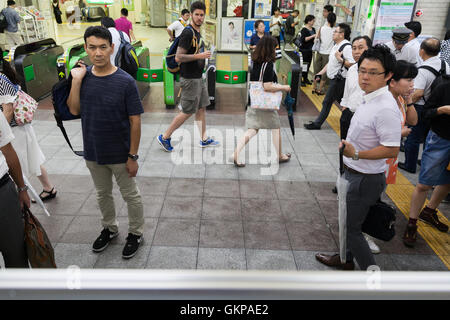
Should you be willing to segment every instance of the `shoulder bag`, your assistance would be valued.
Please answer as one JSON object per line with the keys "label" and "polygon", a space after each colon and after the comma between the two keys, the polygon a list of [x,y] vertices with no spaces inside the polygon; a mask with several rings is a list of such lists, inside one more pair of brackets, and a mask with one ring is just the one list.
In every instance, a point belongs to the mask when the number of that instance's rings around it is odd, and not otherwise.
{"label": "shoulder bag", "polygon": [[16,100],[13,105],[14,111],[14,118],[17,125],[21,126],[32,122],[34,114],[39,104],[30,96],[22,90],[19,90],[17,93],[18,96]]}
{"label": "shoulder bag", "polygon": [[250,81],[250,86],[249,90],[250,96],[250,107],[254,109],[267,110],[279,110],[282,98],[282,91],[274,92],[269,92],[264,90],[263,81],[263,77],[267,64],[267,62],[261,66],[261,69],[259,81]]}

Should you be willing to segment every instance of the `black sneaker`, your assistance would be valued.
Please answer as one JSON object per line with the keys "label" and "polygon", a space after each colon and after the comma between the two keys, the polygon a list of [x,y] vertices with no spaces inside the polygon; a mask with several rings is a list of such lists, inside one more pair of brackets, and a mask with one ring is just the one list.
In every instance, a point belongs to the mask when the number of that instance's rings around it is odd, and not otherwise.
{"label": "black sneaker", "polygon": [[127,241],[125,245],[122,253],[122,257],[125,259],[129,259],[133,257],[137,252],[138,249],[140,245],[143,241],[143,237],[129,233],[127,238],[126,239]]}
{"label": "black sneaker", "polygon": [[120,232],[111,232],[108,228],[104,228],[101,232],[100,236],[96,239],[93,245],[93,251],[99,253],[97,252],[102,252],[109,244],[112,239],[116,237],[119,233]]}

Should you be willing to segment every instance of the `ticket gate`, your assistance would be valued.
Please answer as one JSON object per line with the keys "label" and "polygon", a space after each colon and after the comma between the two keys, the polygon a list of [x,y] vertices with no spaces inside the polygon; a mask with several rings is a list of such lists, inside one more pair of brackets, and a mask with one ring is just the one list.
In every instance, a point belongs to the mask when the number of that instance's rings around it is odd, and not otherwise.
{"label": "ticket gate", "polygon": [[6,58],[12,65],[22,80],[20,84],[22,89],[34,99],[39,100],[45,97],[50,93],[52,88],[58,81],[58,75],[56,63],[57,59],[64,51],[63,46],[58,46],[54,40],[50,38],[22,45],[12,48]]}
{"label": "ticket gate", "polygon": [[296,100],[295,104],[293,106],[293,111],[297,111],[297,106],[300,106],[300,97],[302,69],[303,61],[301,53],[294,51],[287,51],[283,50],[281,53],[282,57],[277,64],[278,82],[290,85],[291,87],[290,96]]}

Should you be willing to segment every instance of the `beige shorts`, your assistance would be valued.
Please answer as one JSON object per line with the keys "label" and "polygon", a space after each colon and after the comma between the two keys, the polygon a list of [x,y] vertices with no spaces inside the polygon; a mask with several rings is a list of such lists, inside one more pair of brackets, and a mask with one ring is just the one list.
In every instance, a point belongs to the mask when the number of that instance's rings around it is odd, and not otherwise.
{"label": "beige shorts", "polygon": [[205,107],[210,104],[208,91],[207,89],[206,82],[203,78],[197,79],[192,79],[180,78],[180,86],[182,90],[181,93],[180,106],[183,113],[188,114],[194,114],[199,110],[197,109]]}

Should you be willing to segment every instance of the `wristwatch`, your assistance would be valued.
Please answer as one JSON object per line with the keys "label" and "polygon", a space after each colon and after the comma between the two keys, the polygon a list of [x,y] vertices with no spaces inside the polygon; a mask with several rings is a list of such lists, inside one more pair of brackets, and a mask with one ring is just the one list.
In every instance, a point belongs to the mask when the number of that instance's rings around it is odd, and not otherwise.
{"label": "wristwatch", "polygon": [[25,191],[26,191],[30,188],[26,185],[23,187],[19,187],[18,190],[19,193]]}
{"label": "wristwatch", "polygon": [[355,153],[352,157],[353,160],[359,160],[359,151],[355,151]]}
{"label": "wristwatch", "polygon": [[409,103],[411,104],[407,104],[407,108],[408,107],[414,106],[414,103]]}
{"label": "wristwatch", "polygon": [[136,161],[140,158],[139,157],[136,153],[136,155],[128,154],[128,157],[133,160]]}

